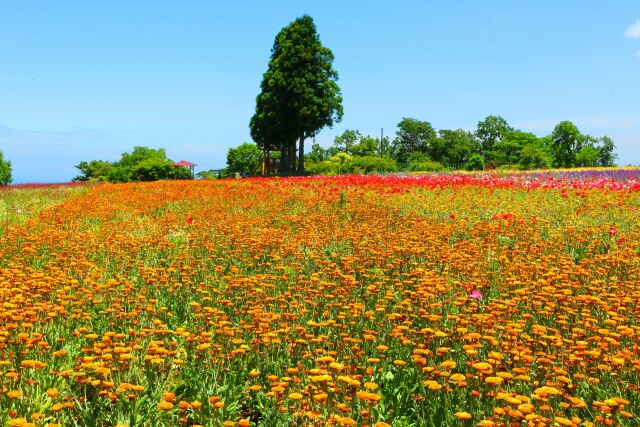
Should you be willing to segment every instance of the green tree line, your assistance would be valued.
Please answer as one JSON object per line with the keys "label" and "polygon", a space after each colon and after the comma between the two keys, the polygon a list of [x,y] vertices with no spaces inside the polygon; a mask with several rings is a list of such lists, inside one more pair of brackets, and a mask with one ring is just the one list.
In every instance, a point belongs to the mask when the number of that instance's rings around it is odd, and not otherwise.
{"label": "green tree line", "polygon": [[140,146],[135,146],[131,153],[127,152],[122,154],[120,160],[113,162],[101,160],[81,161],[76,167],[81,173],[72,180],[77,181],[102,181],[119,183],[137,181],[153,181],[167,179],[191,179],[192,175],[188,168],[180,166],[173,166],[173,161],[167,158],[164,148],[156,149]]}
{"label": "green tree line", "polygon": [[384,172],[399,170],[422,171],[436,171],[450,169],[482,170],[488,168],[526,169],[613,166],[616,158],[614,142],[606,135],[598,138],[582,133],[571,121],[563,121],[557,124],[550,135],[539,137],[534,134],[515,129],[502,117],[492,115],[479,122],[475,130],[447,129],[436,130],[429,122],[405,117],[398,123],[395,138],[391,141],[362,135],[358,130],[347,130],[335,138],[331,147],[325,149],[318,144],[313,144],[307,158],[307,170],[312,173]]}

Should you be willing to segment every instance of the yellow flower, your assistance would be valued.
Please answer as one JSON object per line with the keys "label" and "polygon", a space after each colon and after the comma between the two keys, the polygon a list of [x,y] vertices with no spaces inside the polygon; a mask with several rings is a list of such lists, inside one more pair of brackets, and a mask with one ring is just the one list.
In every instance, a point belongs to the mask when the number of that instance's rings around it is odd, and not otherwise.
{"label": "yellow flower", "polygon": [[472,367],[477,370],[484,371],[490,370],[493,368],[492,367],[489,363],[485,362],[477,362],[473,364],[472,363]]}
{"label": "yellow flower", "polygon": [[426,380],[425,382],[424,380],[424,385],[428,387],[431,390],[440,390],[443,386],[437,382],[432,380]]}
{"label": "yellow flower", "polygon": [[555,417],[554,420],[557,423],[563,426],[568,426],[570,427],[575,425],[572,421],[566,418],[560,417]]}
{"label": "yellow flower", "polygon": [[462,411],[459,411],[454,414],[455,417],[460,420],[468,420],[472,418],[472,416],[470,413]]}
{"label": "yellow flower", "polygon": [[498,377],[490,377],[492,376],[485,378],[485,383],[487,383],[493,385],[498,385],[502,384],[503,380],[502,378]]}

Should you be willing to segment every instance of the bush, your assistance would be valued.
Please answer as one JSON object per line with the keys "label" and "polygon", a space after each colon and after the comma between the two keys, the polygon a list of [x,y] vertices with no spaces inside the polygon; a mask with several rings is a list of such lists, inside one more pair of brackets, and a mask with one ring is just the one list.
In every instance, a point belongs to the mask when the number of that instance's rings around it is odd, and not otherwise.
{"label": "bush", "polygon": [[427,172],[439,172],[444,170],[444,166],[439,162],[428,160],[424,160],[426,161],[410,162],[408,168],[409,171],[418,172],[422,171]]}
{"label": "bush", "polygon": [[477,171],[484,170],[485,166],[483,157],[481,155],[477,154],[473,154],[469,159],[465,165],[465,169],[471,171]]}
{"label": "bush", "polygon": [[330,175],[356,173],[392,172],[398,170],[397,166],[394,160],[387,157],[365,156],[354,156],[344,153],[339,153],[327,160],[306,163],[305,168],[306,172],[312,175]]}
{"label": "bush", "polygon": [[2,151],[0,151],[0,186],[7,185],[12,182],[12,170],[10,161],[4,159]]}
{"label": "bush", "polygon": [[333,173],[342,174],[347,174],[353,172],[352,158],[349,154],[343,153],[339,153],[329,159],[328,162],[332,165]]}
{"label": "bush", "polygon": [[106,181],[113,182],[152,181],[166,179],[192,179],[190,170],[185,167],[175,167],[172,160],[168,159],[164,149],[153,149],[136,145],[131,153],[123,153],[119,161],[112,163],[106,161],[96,160],[88,162],[84,161],[75,166],[82,174],[72,180],[77,181]]}
{"label": "bush", "polygon": [[218,169],[216,170],[212,169],[208,171],[201,171],[196,174],[196,178],[203,180],[216,179],[226,177],[228,172],[226,168],[224,169]]}
{"label": "bush", "polygon": [[365,156],[355,156],[351,158],[352,166],[352,170],[356,172],[368,174],[369,173],[392,172],[397,171],[397,163],[392,159],[387,157]]}
{"label": "bush", "polygon": [[334,165],[328,159],[323,161],[311,162],[305,163],[305,170],[308,174],[313,175],[333,175],[337,173],[334,169]]}
{"label": "bush", "polygon": [[244,172],[250,174],[255,174],[259,173],[261,168],[263,155],[261,150],[254,144],[248,143],[246,142],[234,148],[229,148],[227,155],[227,164],[229,172],[234,173],[240,173]]}
{"label": "bush", "polygon": [[545,169],[550,167],[551,163],[551,159],[549,155],[541,148],[534,145],[528,145],[522,148],[519,166],[520,170],[539,169]]}
{"label": "bush", "polygon": [[107,161],[97,160],[93,160],[89,162],[83,161],[75,166],[82,174],[73,178],[72,181],[103,181],[107,180],[112,164]]}
{"label": "bush", "polygon": [[590,145],[584,145],[578,152],[576,156],[576,166],[581,167],[590,167],[597,166],[598,164],[600,152],[598,149]]}

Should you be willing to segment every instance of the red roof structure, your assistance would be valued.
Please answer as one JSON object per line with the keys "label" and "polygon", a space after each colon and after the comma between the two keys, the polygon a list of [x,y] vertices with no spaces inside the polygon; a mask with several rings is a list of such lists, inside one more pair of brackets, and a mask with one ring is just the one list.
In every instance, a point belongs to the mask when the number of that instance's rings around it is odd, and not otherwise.
{"label": "red roof structure", "polygon": [[181,167],[181,166],[189,168],[190,172],[191,172],[192,178],[195,178],[195,171],[194,171],[196,164],[183,160],[181,160],[181,161],[173,163],[172,166],[177,167]]}
{"label": "red roof structure", "polygon": [[198,165],[184,160],[179,161],[181,162],[177,162],[173,163],[173,166],[179,167],[180,166],[188,167],[190,168]]}

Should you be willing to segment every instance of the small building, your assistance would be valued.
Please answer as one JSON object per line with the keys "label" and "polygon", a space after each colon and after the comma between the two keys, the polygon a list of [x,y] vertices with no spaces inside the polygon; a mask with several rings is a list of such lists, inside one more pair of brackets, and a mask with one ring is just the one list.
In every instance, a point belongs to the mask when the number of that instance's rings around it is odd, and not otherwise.
{"label": "small building", "polygon": [[195,179],[195,166],[197,166],[198,165],[184,160],[181,160],[181,161],[173,163],[172,166],[178,167],[182,166],[183,167],[187,167],[190,171],[193,179],[194,177]]}
{"label": "small building", "polygon": [[278,169],[280,159],[277,157],[273,157],[272,154],[274,152],[281,152],[281,146],[271,145],[265,145],[263,149],[262,175],[267,175],[276,174]]}

